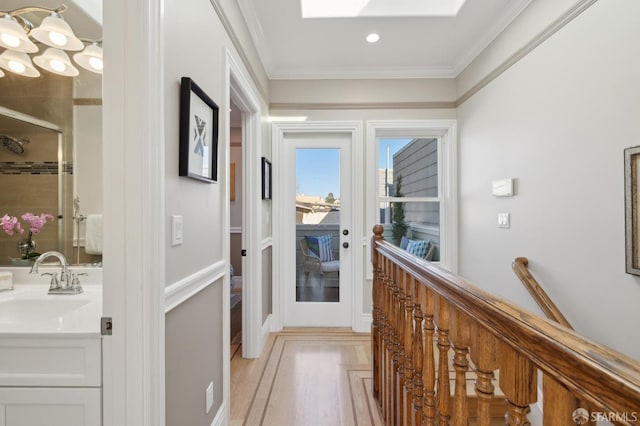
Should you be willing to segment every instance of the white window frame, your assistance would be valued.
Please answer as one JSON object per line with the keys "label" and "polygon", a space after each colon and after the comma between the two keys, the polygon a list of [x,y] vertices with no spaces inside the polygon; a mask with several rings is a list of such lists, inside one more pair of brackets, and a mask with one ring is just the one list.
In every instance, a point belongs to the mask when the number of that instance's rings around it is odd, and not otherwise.
{"label": "white window frame", "polygon": [[[374,224],[378,223],[377,213],[382,202],[440,202],[440,266],[454,273],[458,273],[457,215],[457,124],[456,120],[384,120],[386,121],[367,121],[367,130],[366,157],[367,169],[366,190],[367,196],[366,223],[370,238]],[[416,197],[403,198],[379,196],[378,157],[379,139],[388,139],[390,138],[436,138],[438,145],[438,197]],[[367,268],[367,279],[372,279],[372,268],[369,261]],[[370,240],[364,242],[370,251]]]}

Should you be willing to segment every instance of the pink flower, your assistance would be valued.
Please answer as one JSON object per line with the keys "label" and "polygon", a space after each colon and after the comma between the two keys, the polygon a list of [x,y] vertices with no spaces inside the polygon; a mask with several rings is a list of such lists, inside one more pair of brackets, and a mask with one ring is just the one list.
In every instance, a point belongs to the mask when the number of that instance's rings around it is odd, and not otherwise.
{"label": "pink flower", "polygon": [[1,225],[4,231],[9,235],[14,235],[15,232],[22,234],[24,231],[20,223],[16,217],[5,214],[0,220]]}
{"label": "pink flower", "polygon": [[49,214],[41,213],[39,217],[29,212],[27,212],[20,217],[30,225],[30,232],[34,234],[39,233],[42,229],[47,220],[53,221],[54,219],[53,215]]}
{"label": "pink flower", "polygon": [[[54,215],[42,213],[38,216],[28,212],[21,216],[21,217],[25,223],[29,224],[30,228],[30,233],[35,234],[40,232],[47,221],[54,221]],[[22,225],[15,216],[10,216],[6,214],[0,218],[1,226],[5,233],[12,236],[15,233],[24,234],[24,229]]]}

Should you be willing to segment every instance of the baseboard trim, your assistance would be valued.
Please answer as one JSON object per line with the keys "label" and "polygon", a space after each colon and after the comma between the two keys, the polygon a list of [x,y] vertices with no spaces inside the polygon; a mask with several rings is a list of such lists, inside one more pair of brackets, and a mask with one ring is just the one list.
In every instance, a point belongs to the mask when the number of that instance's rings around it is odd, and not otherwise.
{"label": "baseboard trim", "polygon": [[211,424],[211,426],[222,426],[226,425],[226,417],[225,406],[226,405],[222,404],[221,405],[213,420]]}
{"label": "baseboard trim", "polygon": [[271,326],[273,315],[269,314],[262,327],[261,336],[261,343],[259,347],[264,348],[269,335],[272,331]]}
{"label": "baseboard trim", "polygon": [[217,281],[229,272],[226,261],[219,261],[196,272],[168,286],[165,290],[165,313],[167,313],[205,288]]}

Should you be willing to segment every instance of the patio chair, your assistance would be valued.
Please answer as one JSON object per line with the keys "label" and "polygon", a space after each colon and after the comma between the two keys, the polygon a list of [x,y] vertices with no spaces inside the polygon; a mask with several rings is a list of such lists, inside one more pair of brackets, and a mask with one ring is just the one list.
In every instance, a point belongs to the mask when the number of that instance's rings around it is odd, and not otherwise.
{"label": "patio chair", "polygon": [[335,272],[339,274],[340,264],[339,260],[336,260],[321,262],[320,258],[309,250],[306,239],[304,237],[300,239],[300,247],[303,258],[302,260],[303,270],[305,273],[305,286],[307,285],[310,273],[314,272],[323,275],[326,273],[330,273]]}

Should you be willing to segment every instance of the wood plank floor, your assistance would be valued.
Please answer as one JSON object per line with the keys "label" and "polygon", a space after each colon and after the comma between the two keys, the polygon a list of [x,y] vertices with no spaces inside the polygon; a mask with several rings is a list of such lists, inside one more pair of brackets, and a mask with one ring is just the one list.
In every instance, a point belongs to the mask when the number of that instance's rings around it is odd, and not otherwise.
{"label": "wood plank floor", "polygon": [[238,348],[232,348],[231,373],[231,425],[317,426],[379,425],[383,424],[371,393],[370,335],[354,333],[343,329],[290,329],[271,335],[260,358],[252,360],[242,359]]}

